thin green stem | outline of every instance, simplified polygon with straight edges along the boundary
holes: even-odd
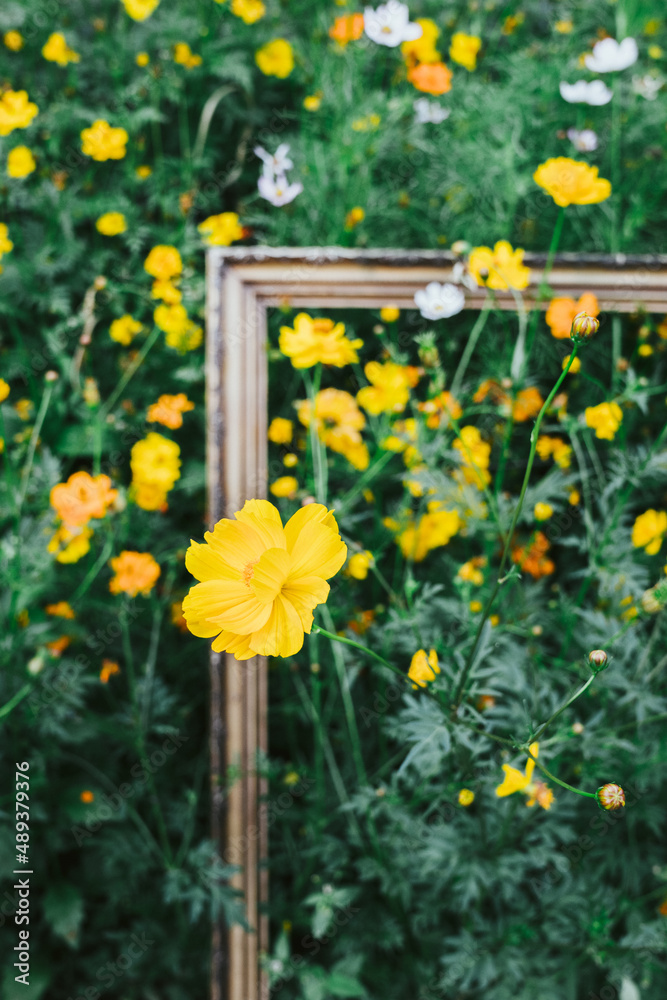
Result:
[[[596,674],[591,674],[587,681],[558,709],[552,714],[546,722],[542,724],[537,733],[532,737],[531,742],[539,741],[546,730],[553,721],[557,718],[585,692],[595,679]]]
[[[70,603],[76,603],[88,590],[108,560],[113,548],[114,538],[113,534],[109,532],[100,555],[86,575],[84,579],[79,586],[70,599]]]
[[[6,716],[28,695],[32,688],[31,684],[27,683],[6,703],[0,708],[0,718],[4,718]]]
[[[501,585],[504,581],[503,574],[517,522],[520,515],[534,460],[539,432],[543,418],[576,357],[578,345],[575,344],[567,364],[543,405],[538,415],[531,434],[531,446],[522,487],[505,543],[498,571],[497,581],[482,613],[472,646],[470,650],[455,691],[453,710],[455,712],[460,705],[464,694],[466,684],[474,659],[484,626]]]
[[[555,256],[560,240],[565,218],[565,209],[561,206],[557,217],[546,259],[545,266],[532,313],[527,338],[527,355],[529,355],[535,337],[541,304],[549,295],[548,279],[552,269]]]
[[[326,504],[327,484],[328,476],[326,450],[320,439],[317,427],[316,416],[316,404],[321,382],[322,366],[319,362],[316,366],[313,381],[305,369],[303,373],[304,380],[310,404],[309,435],[315,485],[315,494],[318,502]]]
[[[143,346],[134,360],[122,377],[109,398],[100,408],[97,414],[97,420],[101,423],[102,421],[111,410],[118,399],[130,381],[145,359],[147,355],[157,340],[161,331],[156,326],[146,340]]]
[[[341,693],[352,750],[352,754],[360,787],[365,787],[368,783],[359,734],[344,659],[341,651],[335,643],[332,647],[332,652]],[[325,605],[321,610],[329,629],[333,630],[334,624],[329,610]]]
[[[596,793],[589,793],[574,787],[558,778],[554,775],[531,753],[529,749],[524,748],[529,758],[533,760],[536,766],[552,781],[570,791],[578,795],[595,799],[597,799]]]
[[[476,346],[478,340],[488,319],[494,300],[491,295],[487,295],[479,315],[473,327],[469,336],[463,353],[451,384],[451,393],[456,398],[461,386],[466,370]]]
[[[17,505],[19,515],[22,508],[27,492],[35,454],[37,445],[46,414],[53,391],[54,383],[48,382],[45,387],[40,406],[34,426],[31,435],[26,462],[21,474],[22,482]]]

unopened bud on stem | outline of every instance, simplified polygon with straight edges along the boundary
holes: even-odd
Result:
[[[576,345],[584,342],[591,338],[599,329],[599,320],[586,312],[582,311],[575,316],[572,322],[570,338]]]
[[[618,784],[608,783],[597,790],[596,794],[596,798],[600,807],[606,810],[611,811],[619,809],[625,806],[625,794],[622,788]]]
[[[588,657],[589,663],[594,674],[596,674],[603,670],[608,664],[608,657],[605,651],[600,649],[597,649],[590,652]]]

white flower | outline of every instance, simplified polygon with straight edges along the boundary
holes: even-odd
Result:
[[[593,106],[599,106],[607,104],[612,99],[613,93],[601,80],[596,80],[589,83],[582,79],[573,84],[561,82],[560,87],[560,95],[569,103],[584,103]]]
[[[254,147],[254,152],[273,173],[283,175],[293,167],[293,161],[286,155],[289,151],[290,147],[288,143],[283,143],[278,146],[277,151],[273,155],[260,146]]]
[[[284,174],[274,175],[269,165],[266,164],[258,181],[258,189],[261,196],[275,206],[282,206],[290,203],[303,191],[303,185],[299,182],[289,183]]]
[[[647,100],[651,101],[655,100],[660,89],[662,88],[664,81],[661,77],[656,77],[648,74],[641,77],[633,76],[632,83],[633,91]]]
[[[429,320],[434,320],[451,317],[459,313],[464,308],[465,300],[463,292],[456,286],[450,283],[443,284],[433,281],[428,284],[425,289],[417,291],[414,296],[415,303],[423,317]]]
[[[598,136],[594,131],[589,129],[580,130],[573,128],[567,129],[567,137],[579,152],[589,152],[598,149]]]
[[[584,61],[586,68],[597,73],[604,73],[624,70],[634,64],[638,58],[638,48],[635,39],[630,37],[624,39],[620,43],[609,36],[594,44],[592,54],[586,55]]]
[[[476,280],[473,275],[471,275],[463,261],[457,261],[452,268],[452,278],[453,282],[464,285],[471,291],[477,291],[478,286]],[[455,249],[453,245],[451,249]]]
[[[420,25],[409,22],[409,11],[407,6],[397,0],[390,0],[385,4],[380,5],[376,10],[367,6],[364,13],[364,31],[371,40],[379,44],[394,48],[406,41],[413,41],[422,36],[422,29]]]
[[[443,108],[441,105],[434,101],[430,101],[424,97],[414,101],[415,120],[419,123],[427,123],[438,124],[447,119],[451,113],[450,109]]]

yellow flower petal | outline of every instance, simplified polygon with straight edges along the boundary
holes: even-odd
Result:
[[[257,598],[263,604],[274,601],[281,590],[290,568],[290,557],[286,550],[281,548],[269,548],[263,554],[257,564],[253,567],[250,582],[250,588]]]
[[[267,607],[272,608],[270,615],[263,627],[253,632],[250,638],[250,647],[259,654],[285,657],[293,655],[303,647],[304,633],[299,616],[295,608],[290,601],[279,595],[275,602]]]
[[[280,514],[275,506],[266,500],[248,500],[244,505],[243,509],[235,514],[237,522],[251,526],[257,533],[261,539],[263,549],[272,547],[285,548],[285,538]]]
[[[523,789],[529,784],[529,778],[517,769],[505,764],[501,767],[505,773],[505,777],[503,783],[496,788],[496,795],[499,797],[504,797],[514,793]]]
[[[302,628],[305,632],[310,633],[313,620],[312,611],[317,605],[326,602],[330,589],[329,583],[319,577],[313,576],[307,576],[296,580],[288,580],[282,591],[284,597],[294,606],[301,621]]]

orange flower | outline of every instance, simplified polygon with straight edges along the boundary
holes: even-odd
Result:
[[[410,69],[408,73],[408,79],[417,90],[434,95],[441,95],[451,90],[452,73],[445,64],[438,62],[429,64],[423,63]]]
[[[84,803],[88,804],[93,802],[95,797],[93,792],[89,790],[85,790],[80,793],[80,800]]]
[[[112,594],[126,593],[132,597],[136,597],[138,593],[147,596],[155,584],[161,572],[160,567],[151,554],[125,550],[119,556],[110,560],[111,567],[116,575],[109,581],[109,589]]]
[[[194,409],[194,404],[187,397],[185,393],[180,393],[176,395],[161,395],[156,403],[152,404],[147,410],[147,421],[152,422],[157,422],[171,429],[176,429],[182,426],[183,422],[182,414]]]
[[[46,643],[46,647],[53,657],[60,657],[66,648],[70,645],[72,640],[69,636],[62,636],[57,639]]]
[[[586,292],[582,295],[578,302],[568,297],[559,297],[552,300],[547,310],[545,319],[553,337],[557,339],[565,339],[570,337],[571,325],[576,315],[583,311],[594,317],[599,315],[599,305],[595,294]]]
[[[105,658],[102,662],[102,668],[100,672],[99,678],[102,683],[106,684],[111,676],[120,673],[120,668],[117,662]]]
[[[512,550],[512,560],[535,579],[539,579],[554,572],[555,568],[553,561],[545,557],[550,547],[549,541],[542,532],[537,530],[530,546],[516,547]]]
[[[419,411],[428,414],[426,421],[427,428],[435,429],[447,425],[450,417],[457,421],[460,418],[463,412],[459,403],[449,391],[444,391],[433,398],[422,403],[417,404]]]
[[[358,13],[337,17],[333,25],[329,31],[329,37],[336,41],[341,47],[345,47],[350,40],[357,40],[362,36],[364,28],[364,21],[363,14]]]
[[[69,619],[73,619],[76,617],[74,611],[68,602],[64,601],[61,601],[56,603],[47,605],[44,609],[48,615]]]
[[[473,397],[473,402],[478,403],[483,401],[490,396],[493,403],[498,406],[508,406],[510,401],[509,395],[495,379],[484,379]]]
[[[188,631],[187,623],[183,615],[182,604],[182,600],[177,600],[171,604],[170,613],[171,611],[171,622],[183,633],[187,633]]]
[[[68,480],[53,487],[50,494],[50,503],[63,522],[69,526],[85,526],[92,518],[103,518],[106,514],[108,506],[113,503],[117,496],[117,490],[111,488],[111,479],[105,475],[99,475],[93,478],[86,472],[73,473]]]
[[[516,422],[524,422],[538,414],[544,402],[538,390],[534,387],[528,387],[518,393],[513,405],[513,417]]]

